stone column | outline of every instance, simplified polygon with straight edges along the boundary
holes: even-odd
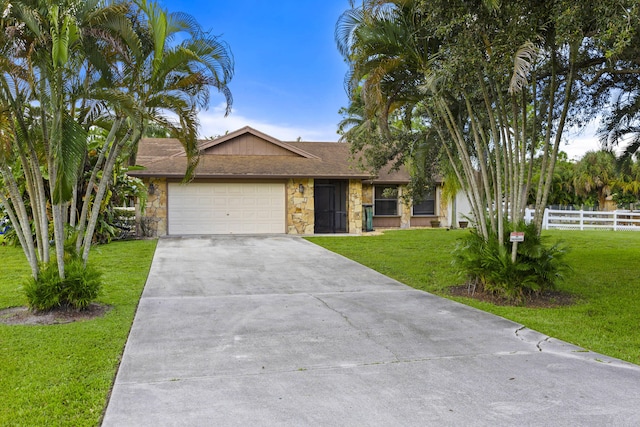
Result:
[[[311,178],[296,178],[289,179],[286,185],[287,199],[287,234],[313,234],[315,225],[314,208],[314,180]],[[302,184],[303,192],[299,191]]]
[[[406,185],[399,186],[398,196],[400,207],[400,228],[409,228],[411,225],[411,204],[409,200],[404,200],[402,196],[404,196],[407,191]]]
[[[144,182],[148,190],[148,196],[145,211],[141,213],[141,221],[140,228],[144,237],[159,237],[167,235],[167,182],[165,178],[150,178]]]
[[[348,233],[353,234],[362,234],[362,201],[363,197],[362,192],[362,180],[350,180],[349,183],[347,204],[348,220]]]

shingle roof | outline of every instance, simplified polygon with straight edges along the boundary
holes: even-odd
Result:
[[[351,157],[348,144],[333,142],[284,142],[276,140],[250,128],[245,128],[222,137],[222,141],[201,141],[200,146],[203,151],[196,172],[196,178],[270,178],[277,179],[299,177],[310,177],[320,179],[372,179],[371,173],[359,169],[355,161]],[[137,163],[145,169],[128,172],[131,176],[183,178],[186,170],[186,155],[178,139],[164,138],[147,138],[141,140],[138,148]],[[248,133],[275,144],[282,149],[288,150],[288,155],[236,155],[207,154],[206,150],[224,143],[233,143],[234,138]],[[405,183],[409,181],[409,176],[405,170],[391,173],[382,171],[375,181]]]

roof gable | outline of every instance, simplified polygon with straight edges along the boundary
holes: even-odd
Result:
[[[381,171],[378,177],[372,176],[370,172],[361,169],[353,161],[348,144],[333,142],[311,142],[293,141],[283,142],[247,126],[214,140],[199,141],[200,158],[196,171],[196,177],[204,179],[288,179],[296,177],[323,179],[367,179],[373,182],[396,183],[407,183],[410,177],[402,167],[399,171]],[[179,140],[172,138],[144,138],[139,142],[137,163],[145,169],[128,172],[131,176],[148,177],[163,177],[175,179],[183,178],[187,167],[186,154]]]
[[[247,156],[288,156],[312,159],[318,157],[299,148],[281,141],[247,126],[243,128],[223,136],[214,140],[207,141],[200,145],[200,152],[204,155],[224,155]]]

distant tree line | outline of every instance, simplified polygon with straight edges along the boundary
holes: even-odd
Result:
[[[548,205],[558,206],[587,207],[602,210],[609,208],[627,209],[631,208],[640,209],[640,161],[633,156],[618,156],[608,150],[586,152],[582,158],[576,161],[568,161],[565,153],[560,153],[553,177],[548,201]],[[539,178],[538,173],[534,173],[534,184]],[[534,203],[533,195],[530,195],[529,203]],[[607,205],[608,197],[612,203]]]

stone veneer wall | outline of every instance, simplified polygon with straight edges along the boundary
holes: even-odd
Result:
[[[374,188],[372,184],[363,182],[362,185],[362,204],[369,204],[373,205],[374,202],[373,197],[373,190]]]
[[[314,214],[314,179],[289,179],[286,185],[287,201],[287,234],[314,234],[315,219]],[[148,189],[152,183],[154,187],[154,194],[149,194],[145,209],[140,219],[140,235],[147,237],[159,237],[167,235],[167,181],[163,178],[150,178],[144,182]],[[348,233],[353,234],[360,234],[362,230],[362,203],[373,203],[373,185],[363,185],[360,180],[349,180],[347,202],[348,220]],[[304,186],[304,193],[299,192],[299,184]]]
[[[147,200],[146,207],[139,222],[140,226],[140,235],[147,237],[159,237],[167,235],[167,182],[165,178],[151,178],[143,180],[148,189],[152,183],[154,187],[154,194],[149,193]]]
[[[362,234],[362,226],[363,210],[362,206],[363,200],[363,189],[361,180],[350,180],[349,182],[347,203],[348,221],[348,226],[347,231],[351,234]]]
[[[407,191],[407,186],[403,185],[399,186],[398,196],[400,219],[400,228],[409,228],[411,225],[411,220],[412,208],[411,203],[407,200],[406,202],[403,198]]]
[[[287,234],[313,234],[315,225],[314,208],[314,180],[311,178],[307,179],[289,179],[286,185],[287,201]],[[299,186],[301,183],[304,187],[304,193],[299,193]]]

